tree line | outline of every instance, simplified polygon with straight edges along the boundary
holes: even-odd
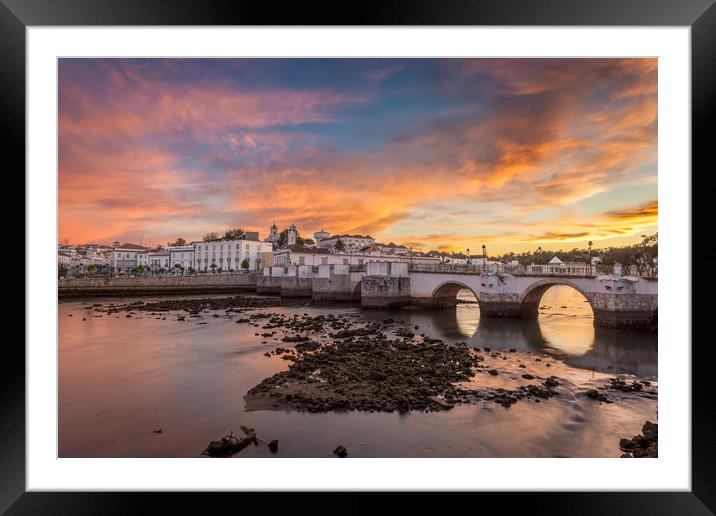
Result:
[[[653,263],[654,258],[658,258],[658,232],[650,235],[641,235],[642,241],[634,245],[617,247],[593,248],[591,240],[586,248],[574,248],[570,250],[546,251],[539,247],[534,251],[528,251],[520,253],[512,252],[489,258],[493,260],[506,261],[517,260],[521,265],[540,264],[546,264],[556,255],[562,262],[580,262],[589,263],[591,257],[599,257],[603,265],[611,265],[618,263],[625,265],[637,265],[645,263]]]

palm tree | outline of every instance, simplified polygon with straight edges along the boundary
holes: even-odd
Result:
[[[334,249],[339,252],[341,252],[345,251],[345,246],[342,240],[340,239],[339,239],[335,242],[334,247]]]

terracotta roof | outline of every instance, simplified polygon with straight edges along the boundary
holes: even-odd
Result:
[[[344,238],[352,238],[369,239],[373,239],[371,236],[367,235],[358,235],[342,234],[338,234],[340,235],[335,235],[325,238],[321,239],[320,241],[330,240]]]
[[[293,244],[285,247],[279,250],[279,252],[284,249],[293,252],[297,253],[320,254],[332,254],[329,250],[324,248],[310,247],[304,246],[300,244]]]
[[[129,249],[146,250],[149,248],[135,244],[129,243],[125,243],[121,245],[114,248]]]

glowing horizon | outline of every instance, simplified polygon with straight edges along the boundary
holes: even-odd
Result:
[[[324,228],[331,233],[359,233],[416,248],[478,252],[485,243],[490,254],[583,247],[591,239],[596,247],[630,244],[657,230],[657,59],[59,59],[59,240],[80,243],[142,242],[153,246],[177,239],[200,240],[204,233],[238,227],[266,236],[274,221],[282,230],[294,222],[304,237]]]

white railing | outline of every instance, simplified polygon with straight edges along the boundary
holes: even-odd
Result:
[[[615,273],[613,265],[596,265],[590,266],[586,264],[568,265],[516,265],[494,263],[486,265],[438,264],[411,264],[410,272],[443,272],[479,274],[486,273],[506,273],[516,275],[541,276],[572,276],[593,277],[601,275],[611,275]],[[626,275],[657,278],[657,268],[640,268],[635,265],[630,266],[622,266],[619,275]]]

